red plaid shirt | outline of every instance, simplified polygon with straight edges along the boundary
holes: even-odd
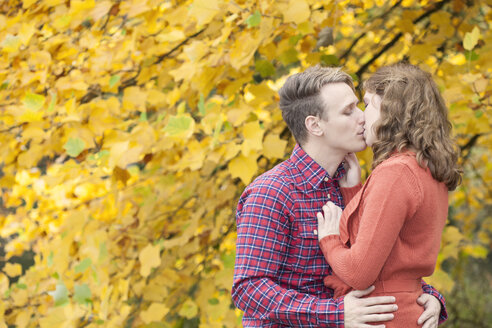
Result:
[[[331,273],[331,268],[325,260],[318,243],[316,214],[329,199],[343,208],[344,204],[339,188],[338,180],[346,173],[341,164],[333,178],[297,145],[290,158],[259,177],[246,188],[239,201],[236,214],[237,230],[236,258],[232,296],[236,306],[245,312],[243,318],[243,327],[344,327],[344,305],[343,298],[333,299],[333,291],[323,285],[323,278]],[[439,298],[442,304],[441,322],[447,318],[443,297],[432,286],[422,283],[424,291]]]

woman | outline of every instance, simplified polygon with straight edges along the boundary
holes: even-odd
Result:
[[[343,212],[330,201],[323,208],[324,214],[318,213],[320,247],[336,275],[327,277],[324,283],[334,289],[337,297],[345,294],[352,289],[364,290],[372,284],[376,287],[372,295],[392,295],[396,297],[398,309],[393,320],[386,323],[386,327],[420,327],[417,322],[423,308],[415,302],[421,293],[421,278],[433,274],[440,245],[441,235],[448,213],[448,190],[454,190],[461,180],[460,170],[457,164],[458,153],[450,135],[451,125],[447,117],[447,109],[436,85],[429,74],[414,66],[407,64],[398,64],[379,69],[365,84],[365,139],[368,146],[372,146],[374,154],[373,171],[363,186],[346,181],[341,182],[342,192],[347,206]],[[351,175],[360,170],[356,157],[352,153],[347,159]]]

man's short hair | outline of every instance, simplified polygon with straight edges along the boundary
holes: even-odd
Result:
[[[325,85],[335,83],[345,83],[354,89],[352,78],[338,67],[322,67],[318,65],[307,69],[303,72],[295,74],[289,77],[279,91],[280,101],[279,105],[282,112],[282,116],[287,125],[297,142],[301,145],[307,141],[307,130],[305,124],[305,120],[307,116],[316,116],[322,119],[328,119],[323,102],[320,96],[320,91]]]

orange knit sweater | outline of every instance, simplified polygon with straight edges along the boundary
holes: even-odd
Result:
[[[415,301],[422,292],[420,282],[421,278],[433,274],[439,249],[442,231],[446,222],[448,207],[448,191],[445,185],[435,180],[428,169],[419,166],[413,152],[405,152],[394,155],[376,167],[364,185],[351,188],[342,188],[342,192],[347,205],[342,215],[340,223],[340,235],[327,236],[320,241],[320,247],[336,276],[330,276],[325,279],[325,284],[335,289],[335,297],[342,296],[352,289],[363,290],[374,284],[377,289],[369,296],[380,295],[391,295],[396,297],[399,308],[393,321],[386,323],[386,327],[418,327],[417,320],[423,310]]]

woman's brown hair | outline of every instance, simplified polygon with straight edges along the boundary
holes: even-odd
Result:
[[[364,83],[364,89],[381,97],[381,116],[375,127],[377,140],[372,146],[374,154],[373,168],[389,157],[396,151],[400,152],[405,149],[415,149],[417,162],[423,167],[427,166],[435,179],[446,184],[448,190],[454,190],[461,181],[461,170],[457,163],[459,152],[457,147],[451,136],[452,125],[448,119],[448,111],[444,101],[437,87],[430,74],[413,65],[401,63],[380,68]]]

